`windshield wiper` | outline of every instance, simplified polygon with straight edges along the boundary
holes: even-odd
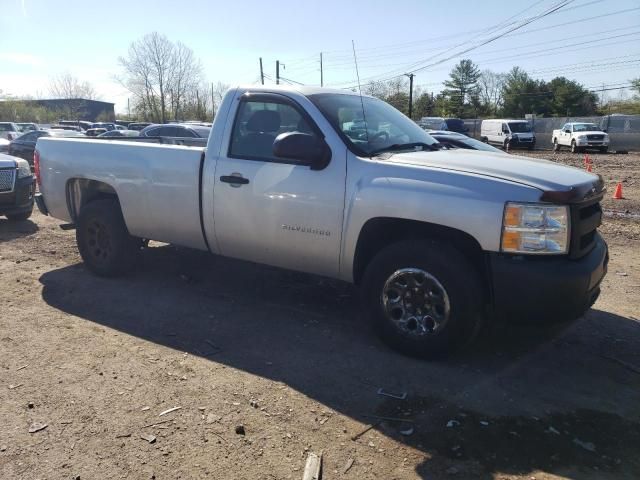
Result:
[[[403,150],[413,150],[417,147],[423,147],[422,150],[428,150],[435,151],[441,149],[442,145],[439,143],[429,144],[422,142],[412,142],[414,143],[393,144],[370,152],[370,155],[373,156],[383,153],[390,152],[395,152]]]

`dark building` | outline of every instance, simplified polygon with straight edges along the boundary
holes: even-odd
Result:
[[[31,103],[45,108],[48,110],[59,112],[59,119],[72,120],[81,120],[94,122],[98,120],[107,120],[111,121],[115,120],[114,103],[78,98],[80,99],[53,99],[25,100],[24,103]]]

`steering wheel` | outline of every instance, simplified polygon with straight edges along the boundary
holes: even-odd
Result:
[[[374,142],[383,137],[384,137],[385,142],[389,140],[389,133],[385,131],[379,131],[370,137],[369,140],[370,142]]]

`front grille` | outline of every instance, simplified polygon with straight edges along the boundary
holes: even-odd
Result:
[[[595,245],[596,237],[596,229],[600,226],[602,218],[602,210],[600,205],[601,196],[582,203],[571,206],[571,215],[572,219],[571,226],[571,235],[570,256],[573,258],[579,258],[590,252]]]
[[[9,192],[13,191],[15,182],[15,178],[16,170],[15,168],[10,168],[8,169],[0,169],[0,193]]]
[[[602,140],[604,139],[604,135],[597,134],[593,134],[591,135],[587,135],[587,139],[590,140]]]

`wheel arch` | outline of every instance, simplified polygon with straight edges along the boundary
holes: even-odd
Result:
[[[69,215],[73,222],[76,222],[83,206],[97,199],[113,198],[119,201],[118,195],[115,189],[110,185],[101,181],[84,178],[72,178],[67,181],[66,188],[66,198]]]
[[[363,226],[357,240],[353,264],[353,279],[355,284],[360,284],[367,266],[377,253],[385,247],[397,242],[410,239],[434,239],[449,243],[461,252],[475,268],[483,287],[484,298],[488,300],[491,292],[488,280],[488,267],[485,260],[485,256],[480,244],[471,234],[455,228],[421,221],[384,217],[377,217],[368,220]]]

